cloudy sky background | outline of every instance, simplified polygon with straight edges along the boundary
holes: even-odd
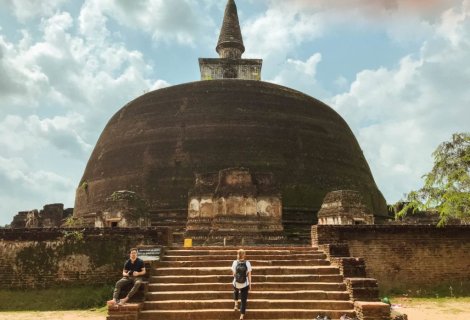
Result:
[[[198,57],[216,57],[215,49],[226,0],[101,0],[67,1],[0,0],[0,225],[9,224],[17,211],[43,208],[43,204],[61,202],[72,208],[75,191],[95,143],[110,117],[126,103],[147,91],[181,83],[199,80]],[[264,58],[263,80],[277,83],[302,91],[327,103],[346,119],[359,141],[378,185],[389,203],[399,200],[403,194],[422,185],[421,176],[430,170],[432,163],[431,153],[439,143],[450,138],[452,133],[470,130],[470,1],[386,0],[237,0],[246,51],[244,58]]]

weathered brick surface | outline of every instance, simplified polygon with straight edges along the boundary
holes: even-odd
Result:
[[[350,295],[351,300],[356,301],[366,301],[379,302],[379,289],[377,284],[377,280],[373,278],[345,278],[345,282],[347,289]]]
[[[340,273],[345,277],[358,278],[362,278],[366,277],[365,262],[363,258],[349,257],[330,257],[331,264],[336,266],[340,269]]]
[[[331,244],[324,244],[318,245],[318,248],[326,253],[328,258],[337,257],[350,257],[349,246],[345,243],[335,243]]]
[[[312,246],[331,245],[345,243],[349,248],[350,255],[354,257],[363,257],[366,265],[367,276],[377,278],[381,291],[398,290],[426,290],[441,287],[448,288],[452,286],[454,291],[461,290],[469,291],[470,279],[470,226],[449,226],[442,228],[426,225],[366,225],[346,226],[318,225],[312,227]]]
[[[379,302],[372,302],[356,301],[354,305],[356,313],[357,318],[360,320],[390,320],[390,306],[387,304]]]
[[[128,256],[129,248],[145,244],[153,244],[168,245],[171,238],[171,232],[169,228],[151,228],[147,229],[86,229],[82,230],[62,229],[6,229],[0,230],[0,281],[4,288],[22,288],[49,287],[54,285],[81,284],[98,284],[113,283],[119,278],[123,263]]]
[[[108,315],[106,319],[107,320],[138,320],[138,316],[143,307],[143,303],[129,303],[131,304],[126,304],[122,306],[117,305],[108,307]]]

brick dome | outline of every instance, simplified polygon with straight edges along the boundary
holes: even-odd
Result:
[[[76,217],[106,209],[106,198],[119,189],[134,191],[149,202],[152,209],[187,209],[188,192],[194,185],[195,174],[213,172],[234,167],[243,167],[255,172],[271,172],[279,184],[282,195],[283,207],[319,210],[325,195],[330,191],[348,189],[360,191],[365,203],[377,217],[386,215],[385,200],[376,185],[364,156],[352,132],[344,120],[332,109],[323,103],[298,91],[266,82],[243,80],[211,80],[178,85],[147,93],[127,104],[111,118],[101,135],[89,160],[77,191],[74,213]]]

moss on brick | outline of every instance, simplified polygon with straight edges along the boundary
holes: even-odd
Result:
[[[30,246],[22,248],[18,252],[16,256],[16,264],[20,270],[28,270],[28,273],[35,274],[39,277],[43,275],[56,273],[58,268],[57,264],[58,260],[58,255],[54,248],[50,246],[47,242],[38,242]]]

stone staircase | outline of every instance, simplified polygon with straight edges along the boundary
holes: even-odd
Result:
[[[253,285],[249,295],[246,319],[313,319],[320,315],[326,315],[333,319],[338,319],[345,314],[351,317],[355,315],[354,306],[350,299],[338,267],[331,266],[324,253],[313,247],[244,247],[247,253],[247,258],[253,265]],[[145,320],[210,320],[239,319],[239,312],[233,310],[231,263],[236,257],[237,247],[203,247],[185,248],[171,247],[166,250],[162,260],[155,265],[148,285],[145,302],[141,308],[138,319]]]

